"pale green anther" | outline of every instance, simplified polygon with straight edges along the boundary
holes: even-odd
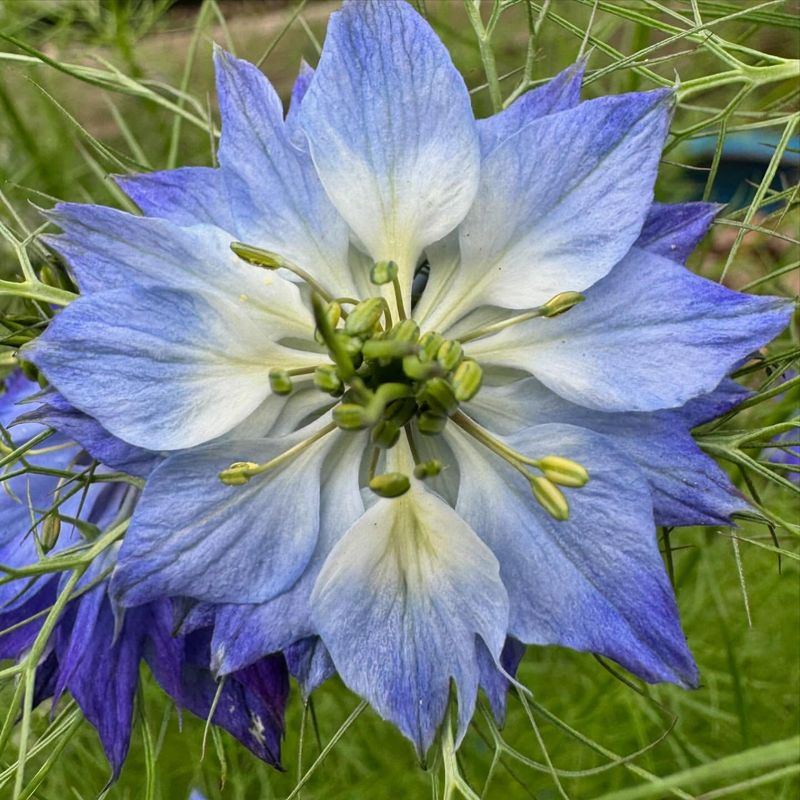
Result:
[[[439,377],[434,377],[427,381],[417,395],[419,401],[427,403],[434,411],[448,416],[455,412],[458,407],[458,402],[454,393],[453,387],[443,378]]]
[[[483,373],[479,364],[472,359],[467,358],[462,361],[456,369],[452,377],[452,384],[456,400],[460,403],[469,401],[476,395],[482,384]]]
[[[548,318],[556,316],[565,312],[585,300],[584,295],[573,291],[566,291],[556,295],[541,306],[543,316]]]
[[[219,478],[224,484],[232,486],[238,486],[246,484],[252,476],[248,472],[259,468],[259,464],[252,462],[236,462],[231,464],[228,468],[219,473]]]
[[[382,420],[372,429],[371,436],[372,443],[378,447],[389,449],[393,447],[398,441],[400,434],[400,428],[392,422],[388,420]]]
[[[394,339],[383,339],[373,338],[364,343],[362,350],[363,357],[369,360],[384,359],[394,359],[401,358],[415,353],[417,349],[417,345],[412,342],[408,342]]]
[[[269,269],[277,269],[283,266],[283,261],[280,256],[274,253],[239,242],[233,241],[230,246],[231,250],[240,258],[249,263],[255,265]]]
[[[385,413],[385,418],[390,421],[399,428],[403,426],[413,418],[417,409],[417,402],[412,398],[404,398],[392,402],[387,405]]]
[[[395,261],[380,261],[375,263],[370,272],[370,279],[373,284],[380,285],[388,284],[396,279],[398,274],[399,268]]]
[[[410,481],[408,477],[402,473],[392,472],[381,474],[376,476],[369,481],[369,488],[375,493],[384,498],[394,498],[404,494],[410,489]]]
[[[420,414],[417,419],[417,425],[420,432],[425,435],[438,435],[443,431],[447,423],[448,417],[432,411],[425,411]]]
[[[569,515],[569,506],[566,498],[559,488],[552,482],[546,478],[537,476],[531,476],[530,483],[534,497],[541,506],[555,519],[559,521],[564,521],[568,519]]]
[[[403,372],[410,380],[424,380],[442,373],[441,367],[438,362],[430,361],[423,362],[418,355],[408,355],[403,360]]]
[[[61,531],[61,518],[56,514],[48,514],[45,518],[42,524],[41,537],[41,543],[43,551],[46,553],[53,549],[57,542]]]
[[[421,480],[439,475],[444,467],[444,464],[438,460],[434,459],[416,465],[414,471],[414,477]]]
[[[386,338],[416,344],[419,339],[419,327],[415,320],[407,319],[399,322],[386,333]]]
[[[366,428],[373,424],[373,420],[371,416],[364,407],[355,403],[341,403],[334,408],[332,414],[334,422],[341,428],[345,430],[358,430]]]
[[[420,354],[422,359],[431,360],[435,359],[439,349],[444,340],[440,334],[433,332],[427,332],[420,338],[419,342],[421,350]]]
[[[315,369],[313,378],[315,386],[321,390],[330,394],[338,393],[342,388],[342,382],[334,365],[321,365]]]
[[[580,464],[569,459],[558,456],[546,456],[538,461],[538,466],[542,471],[545,477],[554,483],[564,486],[578,488],[583,486],[589,481],[589,475],[586,469]]]
[[[370,298],[359,303],[349,314],[345,323],[345,332],[352,336],[357,336],[361,334],[370,334],[376,326],[384,312],[385,306],[385,301],[381,298]]]
[[[453,340],[445,340],[438,350],[436,358],[446,372],[449,372],[456,368],[463,358],[463,348],[460,342]]]
[[[278,368],[272,368],[269,373],[269,380],[271,389],[274,394],[281,395],[287,395],[292,392],[293,386],[291,378],[287,370]]]

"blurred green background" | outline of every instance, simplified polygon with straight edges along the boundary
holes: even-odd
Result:
[[[536,712],[541,742],[518,699],[511,697],[503,739],[534,764],[503,751],[483,796],[490,798],[645,798],[690,797],[796,798],[800,793],[798,702],[800,695],[800,583],[798,579],[798,498],[744,461],[729,468],[740,486],[773,512],[773,523],[743,521],[741,529],[684,529],[669,534],[669,555],[687,636],[701,669],[703,686],[695,692],[645,685],[613,674],[592,657],[554,648],[530,648],[519,677],[552,717]],[[286,99],[302,57],[315,65],[328,16],[338,2],[113,0],[4,0],[0,6],[0,219],[22,239],[42,224],[34,207],[63,199],[126,206],[108,174],[213,162],[216,116],[210,53],[212,40],[259,64]],[[800,4],[719,0],[511,0],[504,3],[483,54],[461,0],[419,0],[417,4],[443,38],[473,92],[475,111],[483,117],[493,109],[485,71],[487,53],[493,54],[503,96],[546,79],[590,51],[585,96],[648,89],[677,77],[682,85],[731,70],[730,54],[751,65],[770,63],[764,57],[800,58]],[[697,272],[737,288],[792,296],[798,293],[798,79],[757,84],[719,80],[681,99],[656,194],[664,202],[711,197],[731,203],[690,263]],[[108,800],[149,797],[182,800],[196,787],[211,799],[285,798],[358,702],[338,681],[331,681],[314,696],[300,762],[301,700],[293,691],[281,774],[257,761],[225,734],[210,737],[202,758],[203,721],[176,713],[146,676],[140,724],[121,780],[107,791]],[[437,769],[418,766],[409,743],[368,710],[344,734],[298,796],[315,799],[430,797]],[[92,727],[83,723],[30,796],[40,799],[95,798],[104,788],[109,773]],[[752,388],[775,387],[796,369],[797,330],[788,332],[743,378]],[[497,751],[480,714],[459,755],[463,773],[480,795]],[[793,416],[798,398],[787,391],[724,422],[729,429],[765,427]],[[19,269],[7,241],[0,244],[0,275],[7,278]],[[0,797],[10,796],[10,785],[1,781],[16,759],[12,748],[0,755]],[[51,744],[29,762],[27,773],[31,779],[53,749]],[[658,740],[632,763],[601,768]],[[48,728],[47,708],[36,716],[35,738]],[[753,461],[769,463],[771,450],[747,450]],[[30,253],[39,267],[47,255],[33,243]],[[155,764],[144,754],[147,736],[155,747]],[[7,320],[20,312],[15,304],[4,303]],[[558,787],[547,761],[564,773]],[[482,19],[489,24],[492,3],[485,2]],[[5,686],[0,701],[8,703],[12,687]],[[789,466],[774,473],[797,478]],[[659,786],[652,774],[672,782]]]

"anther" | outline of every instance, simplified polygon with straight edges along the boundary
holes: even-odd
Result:
[[[269,381],[272,392],[278,395],[287,395],[291,393],[293,389],[293,384],[289,373],[286,369],[274,368],[269,371]]]
[[[314,383],[317,388],[332,395],[336,395],[342,391],[343,385],[334,365],[321,365],[316,368],[314,374]]]
[[[418,349],[416,343],[397,339],[382,338],[384,339],[374,338],[364,343],[362,350],[363,357],[368,360],[387,359],[398,359],[415,353]]]
[[[435,359],[439,349],[444,340],[440,334],[433,332],[426,332],[419,340],[421,350],[420,354],[422,359],[427,360],[431,360]]]
[[[548,513],[555,519],[559,521],[564,521],[568,519],[569,515],[569,507],[566,498],[559,488],[552,482],[545,477],[531,476],[530,481],[533,496],[542,507]]]
[[[238,486],[246,484],[252,476],[249,471],[258,469],[259,465],[254,462],[236,462],[231,464],[228,468],[219,473],[219,478],[224,484],[232,486]]]
[[[399,268],[395,261],[380,261],[375,263],[370,272],[370,279],[373,284],[378,285],[385,285],[397,279]]]
[[[352,336],[357,336],[361,334],[371,334],[384,312],[386,306],[385,299],[374,297],[360,302],[350,313],[345,323],[345,332]]]
[[[372,429],[371,436],[372,443],[376,446],[385,449],[391,449],[397,442],[400,435],[400,428],[392,422],[388,420],[382,420]]]
[[[417,464],[414,469],[414,477],[420,480],[422,480],[439,475],[444,467],[443,463],[438,460],[435,459]]]
[[[425,380],[431,377],[437,376],[442,374],[442,369],[438,362],[432,361],[422,361],[420,357],[416,355],[410,355],[403,358],[402,366],[404,374],[411,380]]]
[[[378,495],[385,498],[394,498],[402,495],[408,491],[410,487],[410,482],[408,477],[402,473],[392,472],[376,475],[369,482],[369,488]]]
[[[427,381],[423,386],[417,396],[418,400],[429,405],[431,409],[441,414],[448,416],[452,414],[458,407],[458,403],[452,387],[444,378],[438,377],[434,377]]]
[[[437,352],[437,360],[445,371],[449,372],[456,368],[463,358],[463,349],[461,344],[456,340],[447,340],[442,343]]]
[[[475,396],[481,387],[483,374],[481,368],[477,362],[472,359],[465,358],[457,367],[452,377],[452,386],[456,400],[460,403],[469,401]]]
[[[585,300],[584,295],[573,291],[568,291],[557,294],[541,306],[542,312],[542,316],[549,318],[556,316],[565,312]]]
[[[556,484],[569,487],[579,488],[585,485],[589,479],[589,475],[586,469],[580,464],[569,459],[558,456],[546,456],[538,461],[538,465],[547,479]]]
[[[425,411],[420,413],[417,419],[417,426],[421,434],[433,436],[440,434],[444,429],[447,423],[448,417],[433,411]]]

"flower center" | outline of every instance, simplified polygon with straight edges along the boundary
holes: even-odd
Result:
[[[534,497],[556,520],[568,518],[568,504],[559,486],[581,487],[589,478],[581,464],[556,456],[534,459],[518,452],[490,434],[459,408],[474,397],[482,385],[483,371],[478,363],[464,354],[462,343],[486,336],[533,317],[561,314],[584,298],[573,291],[559,294],[541,307],[470,332],[457,339],[446,339],[435,331],[422,334],[415,320],[406,318],[396,263],[389,261],[375,263],[369,276],[376,287],[392,283],[399,319],[394,321],[389,304],[383,296],[359,301],[349,298],[334,298],[306,272],[274,254],[235,241],[232,250],[247,262],[270,269],[284,268],[293,272],[311,287],[316,341],[325,346],[332,363],[309,368],[270,370],[269,377],[272,392],[286,396],[293,391],[293,377],[310,374],[317,389],[339,400],[332,412],[332,423],[270,462],[261,465],[245,462],[233,464],[219,475],[225,484],[242,485],[255,475],[277,466],[337,428],[348,431],[369,430],[372,452],[368,477],[370,490],[383,497],[402,496],[410,487],[409,475],[394,472],[375,474],[382,453],[396,446],[404,430],[414,453],[412,430],[426,436],[439,436],[450,420],[512,466],[528,480]],[[438,475],[444,465],[437,460],[422,462],[415,458],[414,478],[422,480]]]

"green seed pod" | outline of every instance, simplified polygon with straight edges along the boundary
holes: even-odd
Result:
[[[417,421],[418,428],[421,434],[426,435],[438,435],[444,430],[448,418],[445,416],[432,411],[426,411],[419,414]]]
[[[556,295],[543,304],[542,309],[542,316],[549,318],[559,315],[567,311],[576,305],[584,301],[585,297],[580,293],[572,291],[567,291]]]
[[[321,365],[315,369],[313,381],[314,380],[315,386],[321,390],[330,394],[336,394],[342,389],[342,382],[336,370],[336,367],[332,365]]]
[[[538,465],[545,477],[552,482],[563,486],[579,488],[585,485],[589,479],[589,474],[582,465],[572,460],[557,456],[548,456],[539,460]]]
[[[456,400],[460,403],[468,401],[474,397],[480,389],[482,382],[482,370],[478,363],[472,359],[465,358],[456,369],[452,378],[452,384]]]
[[[395,261],[380,261],[375,263],[370,272],[370,279],[373,284],[379,285],[383,285],[394,281],[397,277],[399,269]]]
[[[350,313],[345,322],[345,332],[352,336],[371,333],[383,314],[385,301],[381,298],[374,297],[363,301],[357,304]]]
[[[401,473],[391,472],[375,476],[369,482],[369,488],[375,493],[384,498],[394,498],[404,494],[410,489],[410,481],[408,477]]]
[[[378,447],[389,449],[393,447],[397,442],[400,436],[400,428],[392,422],[388,420],[382,420],[372,429],[371,436],[372,443]]]
[[[418,395],[418,400],[427,403],[433,411],[448,416],[455,412],[458,407],[458,402],[455,396],[453,388],[444,378],[438,377],[434,377],[427,381]]]
[[[420,355],[423,360],[434,360],[440,347],[444,340],[440,334],[433,332],[426,332],[419,340],[421,351]]]
[[[358,430],[370,427],[371,421],[366,409],[362,406],[354,403],[341,403],[335,407],[332,414],[334,422],[341,428],[345,430]]]
[[[442,343],[437,353],[437,360],[445,371],[449,372],[456,368],[463,358],[463,349],[461,343],[456,340],[447,340]]]
[[[440,461],[436,459],[420,463],[415,466],[414,473],[414,477],[421,480],[439,475],[444,467],[443,463]]]
[[[287,370],[278,368],[270,369],[269,376],[270,387],[273,393],[277,395],[289,395],[293,389],[292,381]]]
[[[569,515],[569,507],[565,496],[557,486],[545,477],[533,476],[530,480],[531,489],[535,499],[553,518],[559,521],[564,521],[568,519]]]
[[[44,552],[49,552],[56,544],[58,540],[61,528],[61,518],[56,514],[48,514],[43,520],[41,534],[41,542]]]
[[[232,486],[238,486],[246,484],[252,476],[245,474],[245,470],[250,470],[257,469],[259,465],[253,462],[236,462],[231,464],[228,468],[219,473],[219,478],[224,484]]]

